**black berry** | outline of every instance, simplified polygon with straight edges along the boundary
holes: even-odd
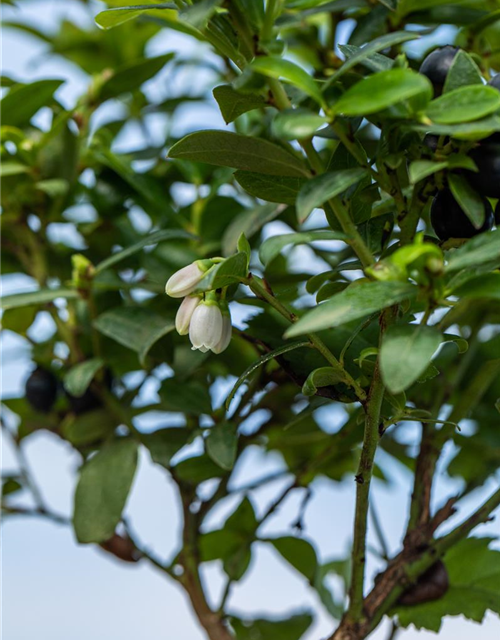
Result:
[[[487,197],[500,198],[500,140],[494,135],[482,143],[470,153],[470,157],[474,160],[479,170],[477,173],[473,172],[467,172],[467,177],[469,181],[480,194]]]
[[[441,96],[446,78],[455,57],[460,48],[447,45],[447,46],[434,50],[425,58],[420,67],[419,72],[427,77],[431,82],[434,88],[434,96]]]
[[[499,228],[500,228],[500,199],[496,206],[494,217],[496,227]]]
[[[28,402],[35,410],[46,413],[50,411],[56,399],[58,390],[58,382],[53,373],[41,367],[37,367],[31,374],[27,380],[25,386],[25,396]]]
[[[102,401],[99,395],[89,386],[82,396],[74,396],[67,392],[66,392],[70,405],[72,411],[78,415],[98,408],[102,406]],[[106,368],[104,375],[104,380],[103,382],[108,389],[110,389],[112,384],[112,376],[110,371]]]
[[[450,190],[446,189],[438,193],[434,199],[431,208],[431,223],[436,234],[440,240],[446,240],[450,238],[469,238],[491,229],[493,225],[494,218],[492,208],[488,201],[484,198],[485,212],[485,222],[479,230],[474,227],[453,196]]]

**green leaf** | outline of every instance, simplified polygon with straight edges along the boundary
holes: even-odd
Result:
[[[341,232],[325,230],[318,230],[316,231],[311,231],[273,236],[264,241],[259,250],[259,256],[262,263],[267,265],[280,254],[284,247],[291,245],[295,246],[301,244],[308,244],[315,241],[321,241],[336,240],[347,241],[347,235]]]
[[[171,427],[159,429],[151,433],[141,435],[141,442],[148,450],[153,461],[169,470],[171,459],[183,446],[187,444],[191,436],[191,430],[179,427]]]
[[[89,386],[95,375],[104,365],[104,361],[100,358],[93,358],[73,366],[66,374],[63,380],[63,384],[66,390],[69,393],[74,396],[79,397],[83,395]]]
[[[248,239],[254,236],[266,223],[275,219],[281,212],[285,206],[278,207],[269,204],[257,206],[251,209],[246,209],[240,214],[236,216],[226,229],[222,240],[223,256],[231,256],[237,249],[237,241],[243,232]]]
[[[103,11],[96,15],[95,20],[97,25],[104,29],[109,29],[120,25],[130,20],[134,19],[143,13],[164,10],[177,10],[177,5],[173,2],[167,2],[167,3],[135,5],[127,7],[114,8]]]
[[[151,233],[132,245],[113,254],[98,264],[95,268],[96,274],[116,264],[142,250],[144,247],[159,243],[166,240],[177,239],[186,239],[193,238],[192,235],[184,231],[176,229],[164,229]]]
[[[358,55],[360,56],[358,63],[364,66],[374,72],[385,71],[393,67],[394,61],[388,57],[378,53],[374,53],[365,57],[362,53],[363,49],[359,46],[348,44],[343,45],[339,45],[339,48],[345,56],[347,60],[351,59],[353,56]]]
[[[174,322],[146,308],[140,307],[127,307],[123,306],[107,311],[96,318],[93,324],[98,331],[122,345],[138,353],[139,359],[142,366],[146,366],[146,359],[149,352],[156,342],[176,328]]]
[[[169,157],[206,163],[214,165],[231,167],[242,170],[281,176],[308,176],[301,159],[282,148],[265,140],[224,131],[208,130],[189,134],[170,148]]]
[[[59,289],[41,289],[36,291],[25,293],[14,294],[2,297],[0,305],[0,308],[4,310],[34,305],[39,305],[54,301],[59,298],[70,299],[74,299],[79,297],[77,290],[66,288],[61,288]]]
[[[167,411],[182,412],[192,415],[211,414],[212,408],[210,395],[206,386],[200,382],[192,381],[184,381],[173,378],[169,378],[163,381],[159,392],[162,408]]]
[[[462,246],[450,252],[448,263],[445,268],[446,273],[474,267],[497,259],[500,264],[500,229],[495,230],[483,233],[469,240]]]
[[[310,341],[303,341],[291,344],[287,344],[265,354],[247,368],[240,376],[227,397],[225,404],[226,410],[228,410],[231,402],[239,388],[243,384],[247,377],[262,365],[275,358],[293,350],[304,347],[310,347]]]
[[[339,376],[339,372],[331,367],[322,367],[314,370],[308,376],[302,387],[302,393],[306,396],[314,396],[317,392],[319,387],[332,386],[344,381],[344,377]]]
[[[28,173],[32,170],[29,166],[16,162],[3,162],[0,166],[0,177],[3,178],[24,173]]]
[[[220,423],[209,429],[209,434],[205,441],[206,451],[210,458],[224,470],[230,470],[233,468],[237,452],[237,440],[238,440],[236,428],[230,423]]]
[[[272,123],[272,130],[275,137],[285,140],[294,140],[311,137],[317,130],[328,122],[325,118],[305,108],[300,108],[296,109],[291,109],[280,112],[276,115]]]
[[[464,177],[458,174],[450,174],[448,177],[448,184],[455,199],[471,222],[476,229],[480,229],[484,223],[485,219],[485,204],[483,199],[475,190]]]
[[[359,182],[366,174],[366,169],[359,168],[348,169],[332,172],[325,173],[318,176],[307,181],[301,189],[297,201],[297,213],[298,217],[301,222],[305,221],[312,211],[323,204],[330,199],[342,193],[351,186]]]
[[[472,85],[459,88],[442,95],[430,102],[425,112],[426,116],[435,123],[444,124],[466,123],[466,122],[478,120],[496,111],[500,108],[500,92],[492,87],[480,85]]]
[[[237,640],[300,640],[312,623],[314,618],[308,614],[303,613],[293,615],[282,620],[276,619],[247,619],[245,620],[232,617],[230,620],[232,626],[235,631]]]
[[[397,68],[375,74],[360,81],[347,90],[333,106],[333,112],[351,116],[367,115],[381,111],[395,104],[421,94],[425,95],[426,99],[430,99],[432,95],[432,86],[426,77],[410,70]]]
[[[73,522],[75,532],[77,539],[80,543],[100,543],[110,538],[114,533],[119,521],[132,485],[137,466],[138,452],[138,444],[132,440],[122,438],[104,447],[82,467],[75,495]]]
[[[227,258],[208,271],[204,278],[200,281],[195,292],[202,292],[221,288],[233,284],[238,283],[247,276],[247,254],[243,252],[239,252],[234,255]]]
[[[382,35],[363,47],[355,54],[350,57],[344,63],[330,78],[324,87],[328,87],[345,73],[361,62],[369,58],[373,54],[402,43],[420,38],[418,34],[412,34],[407,31],[398,31],[391,33]]]
[[[411,125],[410,129],[424,133],[432,133],[438,135],[448,135],[458,139],[471,140],[479,140],[488,136],[497,131],[500,131],[500,118],[495,115],[478,120],[477,122],[470,122],[455,124],[441,124],[433,123],[422,125]]]
[[[31,119],[43,106],[47,106],[53,102],[53,95],[58,88],[63,84],[64,80],[52,79],[41,80],[28,84],[20,84],[16,85],[4,96],[0,102],[0,107],[2,115],[2,126],[21,127],[28,124]]]
[[[174,58],[174,53],[168,53],[163,55],[152,58],[146,58],[123,65],[117,68],[114,74],[102,84],[98,96],[100,100],[104,101],[124,93],[136,91],[141,87],[143,83],[152,78],[161,71],[168,62]]]
[[[266,102],[262,96],[254,94],[244,94],[237,91],[229,85],[221,85],[213,89],[213,94],[219,106],[221,113],[227,125],[232,122],[239,116],[249,111],[267,106]]]
[[[384,337],[380,351],[380,364],[383,380],[389,391],[395,395],[407,389],[420,378],[430,363],[433,355],[441,344],[441,333],[436,329],[422,325],[409,325],[397,325],[389,327]]]
[[[400,624],[405,627],[413,624],[418,630],[423,628],[438,632],[445,616],[463,616],[478,623],[482,622],[488,609],[500,614],[500,551],[488,548],[491,538],[468,538],[455,545],[443,558],[449,576],[449,587],[445,594],[437,600],[406,607],[398,606],[396,611]]]
[[[442,342],[447,343],[451,342],[455,343],[458,349],[459,354],[465,353],[468,349],[468,342],[463,337],[452,334],[445,333],[442,337]]]
[[[409,173],[410,183],[414,184],[434,174],[447,168],[448,166],[447,161],[438,162],[430,160],[416,160],[412,162],[409,167]]]
[[[111,435],[118,425],[118,421],[105,409],[98,409],[93,411],[89,411],[79,415],[73,415],[62,422],[61,429],[63,437],[76,447],[87,445],[103,439]]]
[[[174,469],[177,477],[184,482],[195,486],[210,479],[222,477],[225,473],[220,466],[215,463],[206,455],[192,457],[184,460],[175,465]]]
[[[482,274],[479,276],[470,280],[461,286],[453,290],[453,294],[461,298],[469,298],[476,299],[480,298],[500,300],[500,273],[490,273],[488,274]]]
[[[273,78],[282,79],[298,88],[315,100],[321,105],[325,105],[324,100],[318,84],[306,71],[294,63],[278,57],[272,56],[266,57],[258,57],[251,63],[250,68],[254,71]]]
[[[335,327],[356,320],[360,319],[373,313],[408,299],[416,297],[418,289],[414,286],[406,283],[386,282],[356,283],[305,314],[302,318],[285,333],[285,337],[291,337]]]
[[[244,190],[254,197],[270,202],[294,205],[299,192],[302,187],[306,182],[305,178],[296,177],[274,176],[251,172],[243,171],[236,171],[234,177]]]
[[[459,50],[454,59],[446,77],[443,92],[444,94],[464,86],[475,85],[483,85],[481,72],[471,56],[463,50]]]
[[[283,537],[268,539],[266,541],[271,543],[282,557],[298,571],[307,578],[310,583],[314,582],[318,566],[317,556],[313,546],[309,542],[304,539],[291,536],[283,536]]]
[[[181,10],[179,14],[180,19],[195,27],[200,28],[204,27],[213,14],[218,6],[221,5],[223,0],[200,0],[196,3]]]

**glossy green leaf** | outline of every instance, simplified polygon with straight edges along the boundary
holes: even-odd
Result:
[[[138,452],[138,444],[132,440],[122,438],[105,446],[82,467],[75,495],[73,522],[75,532],[77,539],[80,543],[98,543],[109,539],[114,533],[119,521],[132,485],[137,466]]]
[[[112,76],[102,84],[98,95],[99,99],[104,101],[117,96],[123,93],[137,91],[143,83],[152,78],[174,57],[174,53],[169,53],[152,58],[146,58],[118,67]]]
[[[179,18],[191,25],[198,28],[204,27],[215,11],[217,7],[221,5],[223,0],[200,0],[196,3],[183,9],[179,12]]]
[[[485,204],[483,199],[462,175],[453,173],[448,176],[448,184],[453,196],[476,229],[480,229],[484,223],[485,219]]]
[[[497,111],[500,109],[500,92],[492,87],[480,85],[472,85],[459,88],[449,92],[433,100],[428,106],[425,112],[426,116],[432,121],[439,124],[446,124],[465,123],[471,121],[479,120],[484,117]]]
[[[391,69],[373,75],[360,81],[347,90],[333,106],[334,112],[350,116],[356,116],[367,115],[381,111],[391,106],[419,95],[424,95],[427,101],[432,95],[432,87],[428,79],[422,75],[406,69]]]
[[[237,91],[229,85],[220,85],[213,90],[213,95],[217,102],[223,117],[227,124],[233,122],[236,118],[245,113],[252,110],[265,107],[267,104],[263,97],[259,95],[248,93],[241,93]]]
[[[270,202],[280,203],[294,205],[300,190],[306,182],[305,178],[296,177],[274,176],[258,173],[243,171],[238,171],[233,175],[236,180],[244,190],[254,197]]]
[[[291,337],[335,327],[364,317],[405,300],[414,298],[417,294],[417,288],[411,284],[394,282],[366,282],[364,283],[356,283],[305,314],[301,319],[286,332],[285,337]]]
[[[397,325],[389,327],[384,337],[380,351],[380,366],[383,379],[390,393],[397,394],[409,388],[413,383],[417,381],[427,368],[434,354],[441,343],[441,335],[438,330],[427,326],[411,325]]]
[[[238,283],[247,276],[247,256],[245,252],[240,252],[227,258],[221,263],[209,270],[205,276],[199,283],[196,289],[197,293],[221,288],[233,284]]]
[[[481,73],[477,65],[472,58],[467,52],[460,50],[455,57],[446,78],[443,90],[444,94],[464,86],[473,85],[483,85]]]
[[[384,71],[392,68],[394,63],[393,59],[378,53],[373,53],[366,58],[362,53],[362,49],[361,47],[349,44],[339,45],[339,48],[346,58],[348,60],[357,54],[360,58],[358,63],[374,72]]]
[[[500,273],[489,273],[487,274],[483,274],[466,282],[466,283],[453,290],[453,294],[461,298],[470,298],[475,299],[482,298],[500,300]]]
[[[281,556],[298,571],[310,582],[314,581],[318,565],[316,553],[313,546],[306,540],[302,538],[298,538],[291,536],[284,536],[266,540],[271,543]]]
[[[301,222],[305,221],[312,211],[323,204],[330,199],[346,191],[348,188],[357,183],[366,175],[366,169],[359,168],[348,169],[332,172],[325,173],[309,180],[304,184],[300,191],[296,204],[298,217]]]
[[[449,253],[448,263],[445,268],[446,272],[451,272],[478,266],[497,259],[499,265],[500,263],[500,229],[486,232],[469,240],[462,246],[454,250]]]
[[[104,29],[109,29],[120,25],[139,16],[144,13],[151,11],[153,16],[155,11],[174,10],[178,9],[177,5],[173,2],[166,3],[135,5],[124,7],[113,8],[103,11],[96,15],[95,20],[96,24]]]
[[[83,362],[73,366],[66,374],[63,380],[63,384],[66,390],[72,395],[78,397],[82,396],[89,386],[97,372],[103,367],[104,361],[100,358],[92,358]]]
[[[320,104],[324,104],[324,100],[317,81],[304,70],[296,64],[287,60],[273,56],[266,57],[257,57],[251,64],[251,69],[258,73],[275,78],[284,80],[292,84],[314,99]]]
[[[169,157],[195,161],[214,165],[231,167],[242,170],[281,176],[306,176],[307,172],[301,160],[296,156],[281,147],[262,139],[242,135],[230,132],[215,131],[201,131],[190,134],[170,148]]]
[[[438,135],[448,135],[458,139],[469,140],[479,140],[485,138],[495,132],[500,130],[500,119],[497,115],[492,115],[474,122],[469,122],[453,124],[441,124],[433,123],[422,125],[411,125],[411,129],[424,133],[432,133]]]
[[[347,238],[346,234],[340,232],[325,230],[320,230],[316,231],[311,231],[273,236],[264,241],[261,246],[259,252],[260,261],[265,265],[269,264],[272,260],[278,256],[284,247],[291,245],[295,246],[301,244],[308,244],[315,241],[340,240],[346,242]]]
[[[420,38],[417,34],[413,34],[406,31],[397,31],[392,33],[382,35],[364,46],[347,60],[344,63],[330,78],[326,85],[327,87],[348,71],[361,62],[369,58],[373,54],[396,45]]]
[[[109,310],[97,317],[93,324],[99,332],[124,346],[137,352],[141,365],[145,367],[148,354],[153,346],[163,337],[175,329],[175,323],[146,308],[136,306],[132,307],[124,306]]]
[[[274,119],[272,125],[273,134],[277,138],[285,140],[296,140],[311,137],[320,127],[324,126],[327,120],[318,114],[303,108],[284,110],[277,114]]]
[[[10,162],[3,162],[0,166],[0,177],[3,178],[11,176],[30,172],[31,168],[27,165],[16,162]]]

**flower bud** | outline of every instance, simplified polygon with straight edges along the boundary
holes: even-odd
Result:
[[[175,320],[175,325],[177,332],[181,335],[186,335],[189,333],[189,329],[192,316],[196,308],[200,302],[200,297],[196,296],[186,296],[179,307]]]
[[[207,296],[206,300],[201,301],[192,314],[189,330],[189,337],[191,341],[193,350],[198,349],[204,353],[212,349],[218,345],[222,338],[223,322],[221,311],[217,302],[215,296]]]
[[[229,309],[227,303],[221,303],[222,323],[222,333],[221,338],[217,345],[211,349],[213,353],[218,354],[222,353],[229,345],[232,335],[232,330],[231,317]]]
[[[212,265],[211,260],[199,260],[179,270],[173,274],[167,282],[165,290],[170,297],[178,298],[187,296],[194,291],[199,283],[203,278],[208,270]]]

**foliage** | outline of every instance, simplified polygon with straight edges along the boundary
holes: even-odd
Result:
[[[500,491],[444,537],[434,532],[451,515],[456,502],[492,478],[499,467],[500,334],[500,228],[493,229],[487,213],[493,206],[499,224],[500,91],[491,80],[499,71],[500,6],[497,0],[446,2],[438,0],[208,0],[134,4],[114,1],[94,17],[99,29],[64,21],[52,35],[14,20],[6,27],[28,32],[89,76],[87,91],[70,107],[61,97],[62,81],[53,77],[26,84],[4,76],[2,136],[3,273],[30,276],[33,289],[6,296],[2,301],[4,329],[18,333],[30,346],[33,363],[57,380],[57,400],[46,411],[34,406],[30,395],[3,400],[18,424],[10,433],[19,449],[35,430],[46,429],[70,444],[82,457],[72,522],[79,543],[94,543],[127,561],[151,561],[188,594],[201,625],[211,640],[301,638],[312,622],[312,612],[303,611],[281,619],[252,619],[230,608],[230,588],[248,572],[256,543],[270,544],[307,583],[332,618],[332,639],[363,639],[388,615],[400,625],[439,630],[443,616],[461,614],[480,622],[488,609],[499,612],[499,560],[489,541],[468,536],[500,503]],[[322,563],[313,544],[295,532],[276,538],[263,538],[262,527],[291,492],[313,491],[320,476],[335,484],[347,477],[356,480],[356,512],[350,557]],[[150,555],[134,537],[122,515],[134,477],[140,447],[171,476],[182,499],[183,533],[176,556],[165,564]],[[415,474],[409,521],[401,549],[367,590],[365,563],[370,482],[392,458]],[[234,476],[248,448],[280,455],[288,485],[264,514],[257,515],[249,486],[222,527],[206,531],[207,514],[235,493]],[[164,294],[165,282],[188,281],[176,272],[192,264],[187,274],[198,276],[183,294],[200,299],[193,315],[205,304],[212,322],[228,328],[228,306],[248,312],[227,346],[213,336],[196,351],[175,330],[179,301]],[[443,22],[454,27],[453,43],[459,47],[439,87],[418,70],[426,47],[414,48],[415,41],[435,32]],[[439,241],[431,225],[430,208],[435,194],[447,190],[464,216],[463,235]],[[440,450],[451,440],[456,448],[446,472],[463,480],[463,491],[435,513],[430,501]],[[154,36],[174,30],[210,48],[212,56],[147,55]],[[228,579],[221,606],[211,610],[200,576],[200,564],[219,560]],[[194,105],[217,105],[227,126],[209,131],[194,109],[188,134],[180,138],[179,112]],[[406,595],[423,581],[440,557],[449,582],[441,592],[409,604]],[[24,512],[15,499],[32,488],[23,474],[4,478],[4,510],[7,517]],[[190,66],[203,71],[207,80],[184,95],[172,92],[176,77]],[[484,149],[492,156],[491,173],[479,183],[473,154]],[[322,427],[319,410],[326,407],[344,419],[334,435]],[[144,434],[136,420],[152,410],[161,415],[161,428]],[[42,313],[53,318],[53,335],[41,340],[33,326]],[[401,424],[418,422],[420,441],[409,443],[400,437]],[[157,380],[159,393],[154,402],[141,402],[146,383]],[[159,73],[165,86],[161,99],[147,88]],[[120,151],[134,127],[142,133],[126,153]],[[342,578],[343,594],[331,593],[328,576]],[[112,104],[119,105],[114,119],[104,121],[99,115]],[[347,24],[355,24],[345,43],[337,41]],[[140,554],[117,552],[117,540]],[[58,518],[39,504],[33,514]],[[461,432],[458,425],[467,418],[475,428]],[[216,390],[228,388],[227,396],[215,404]],[[276,236],[274,221],[289,231]],[[57,236],[57,228],[71,229],[72,235]],[[374,463],[377,447],[387,455]],[[140,373],[133,387],[129,373]]]

